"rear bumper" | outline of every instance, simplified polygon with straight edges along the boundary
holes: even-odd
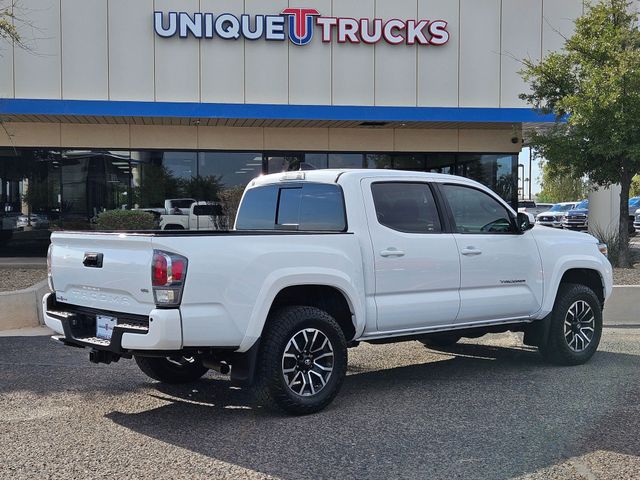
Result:
[[[135,316],[114,312],[104,312],[81,308],[56,302],[54,294],[47,294],[43,299],[43,314],[46,325],[61,336],[59,340],[68,345],[91,348],[97,350],[111,352],[118,355],[127,355],[138,351],[151,352],[155,351],[170,352],[180,351],[183,347],[181,317],[178,309],[158,309],[152,310],[148,317]],[[115,326],[110,340],[105,340],[95,337],[95,314],[103,314],[117,317],[119,323]]]

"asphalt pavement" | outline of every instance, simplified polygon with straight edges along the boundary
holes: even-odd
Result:
[[[171,479],[186,478],[341,478],[500,479],[504,478],[603,479],[640,478],[640,328],[606,328],[600,350],[587,366],[554,367],[544,364],[535,350],[522,346],[517,335],[509,333],[468,340],[447,352],[427,349],[416,341],[380,346],[364,344],[350,351],[350,370],[340,395],[326,411],[308,417],[290,417],[255,406],[248,392],[230,386],[224,377],[213,373],[190,386],[164,386],[148,380],[130,360],[107,366],[89,364],[85,350],[62,347],[46,337],[0,337],[0,478],[22,479],[137,478]]]

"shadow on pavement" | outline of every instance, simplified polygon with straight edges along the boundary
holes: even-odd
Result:
[[[206,379],[188,386],[158,386],[156,396],[168,402],[163,406],[135,414],[112,412],[106,416],[121,426],[169,444],[229,463],[286,479],[347,477],[374,478],[408,477],[431,478],[505,478],[531,473],[569,458],[598,450],[604,450],[640,456],[640,411],[637,406],[638,386],[623,378],[640,365],[638,357],[601,351],[588,365],[566,368],[545,366],[535,351],[463,343],[442,353],[442,359],[426,363],[349,375],[338,398],[326,411],[308,417],[291,417],[256,407],[247,391],[231,387],[224,380]]]

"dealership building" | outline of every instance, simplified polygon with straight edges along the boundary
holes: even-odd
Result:
[[[471,177],[489,186],[509,202],[518,201],[518,157],[528,130],[554,120],[531,110],[518,96],[528,89],[519,75],[521,58],[535,59],[560,48],[583,9],[582,0],[22,0],[15,12],[23,46],[0,43],[0,114],[4,127],[0,132],[0,208],[5,217],[30,212],[42,217],[41,230],[67,225],[79,228],[107,209],[161,207],[164,199],[185,197],[222,202],[256,175],[304,168],[389,168],[450,173]]]

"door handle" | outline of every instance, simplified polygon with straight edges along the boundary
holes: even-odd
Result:
[[[467,247],[461,250],[461,254],[467,256],[476,256],[482,254],[482,251],[473,247]]]
[[[85,252],[83,260],[83,265],[86,267],[98,268],[102,268],[103,264],[103,253],[95,253]]]
[[[398,250],[394,248],[388,248],[388,249],[381,251],[380,254],[383,257],[401,257],[405,255],[406,254],[402,251]]]

